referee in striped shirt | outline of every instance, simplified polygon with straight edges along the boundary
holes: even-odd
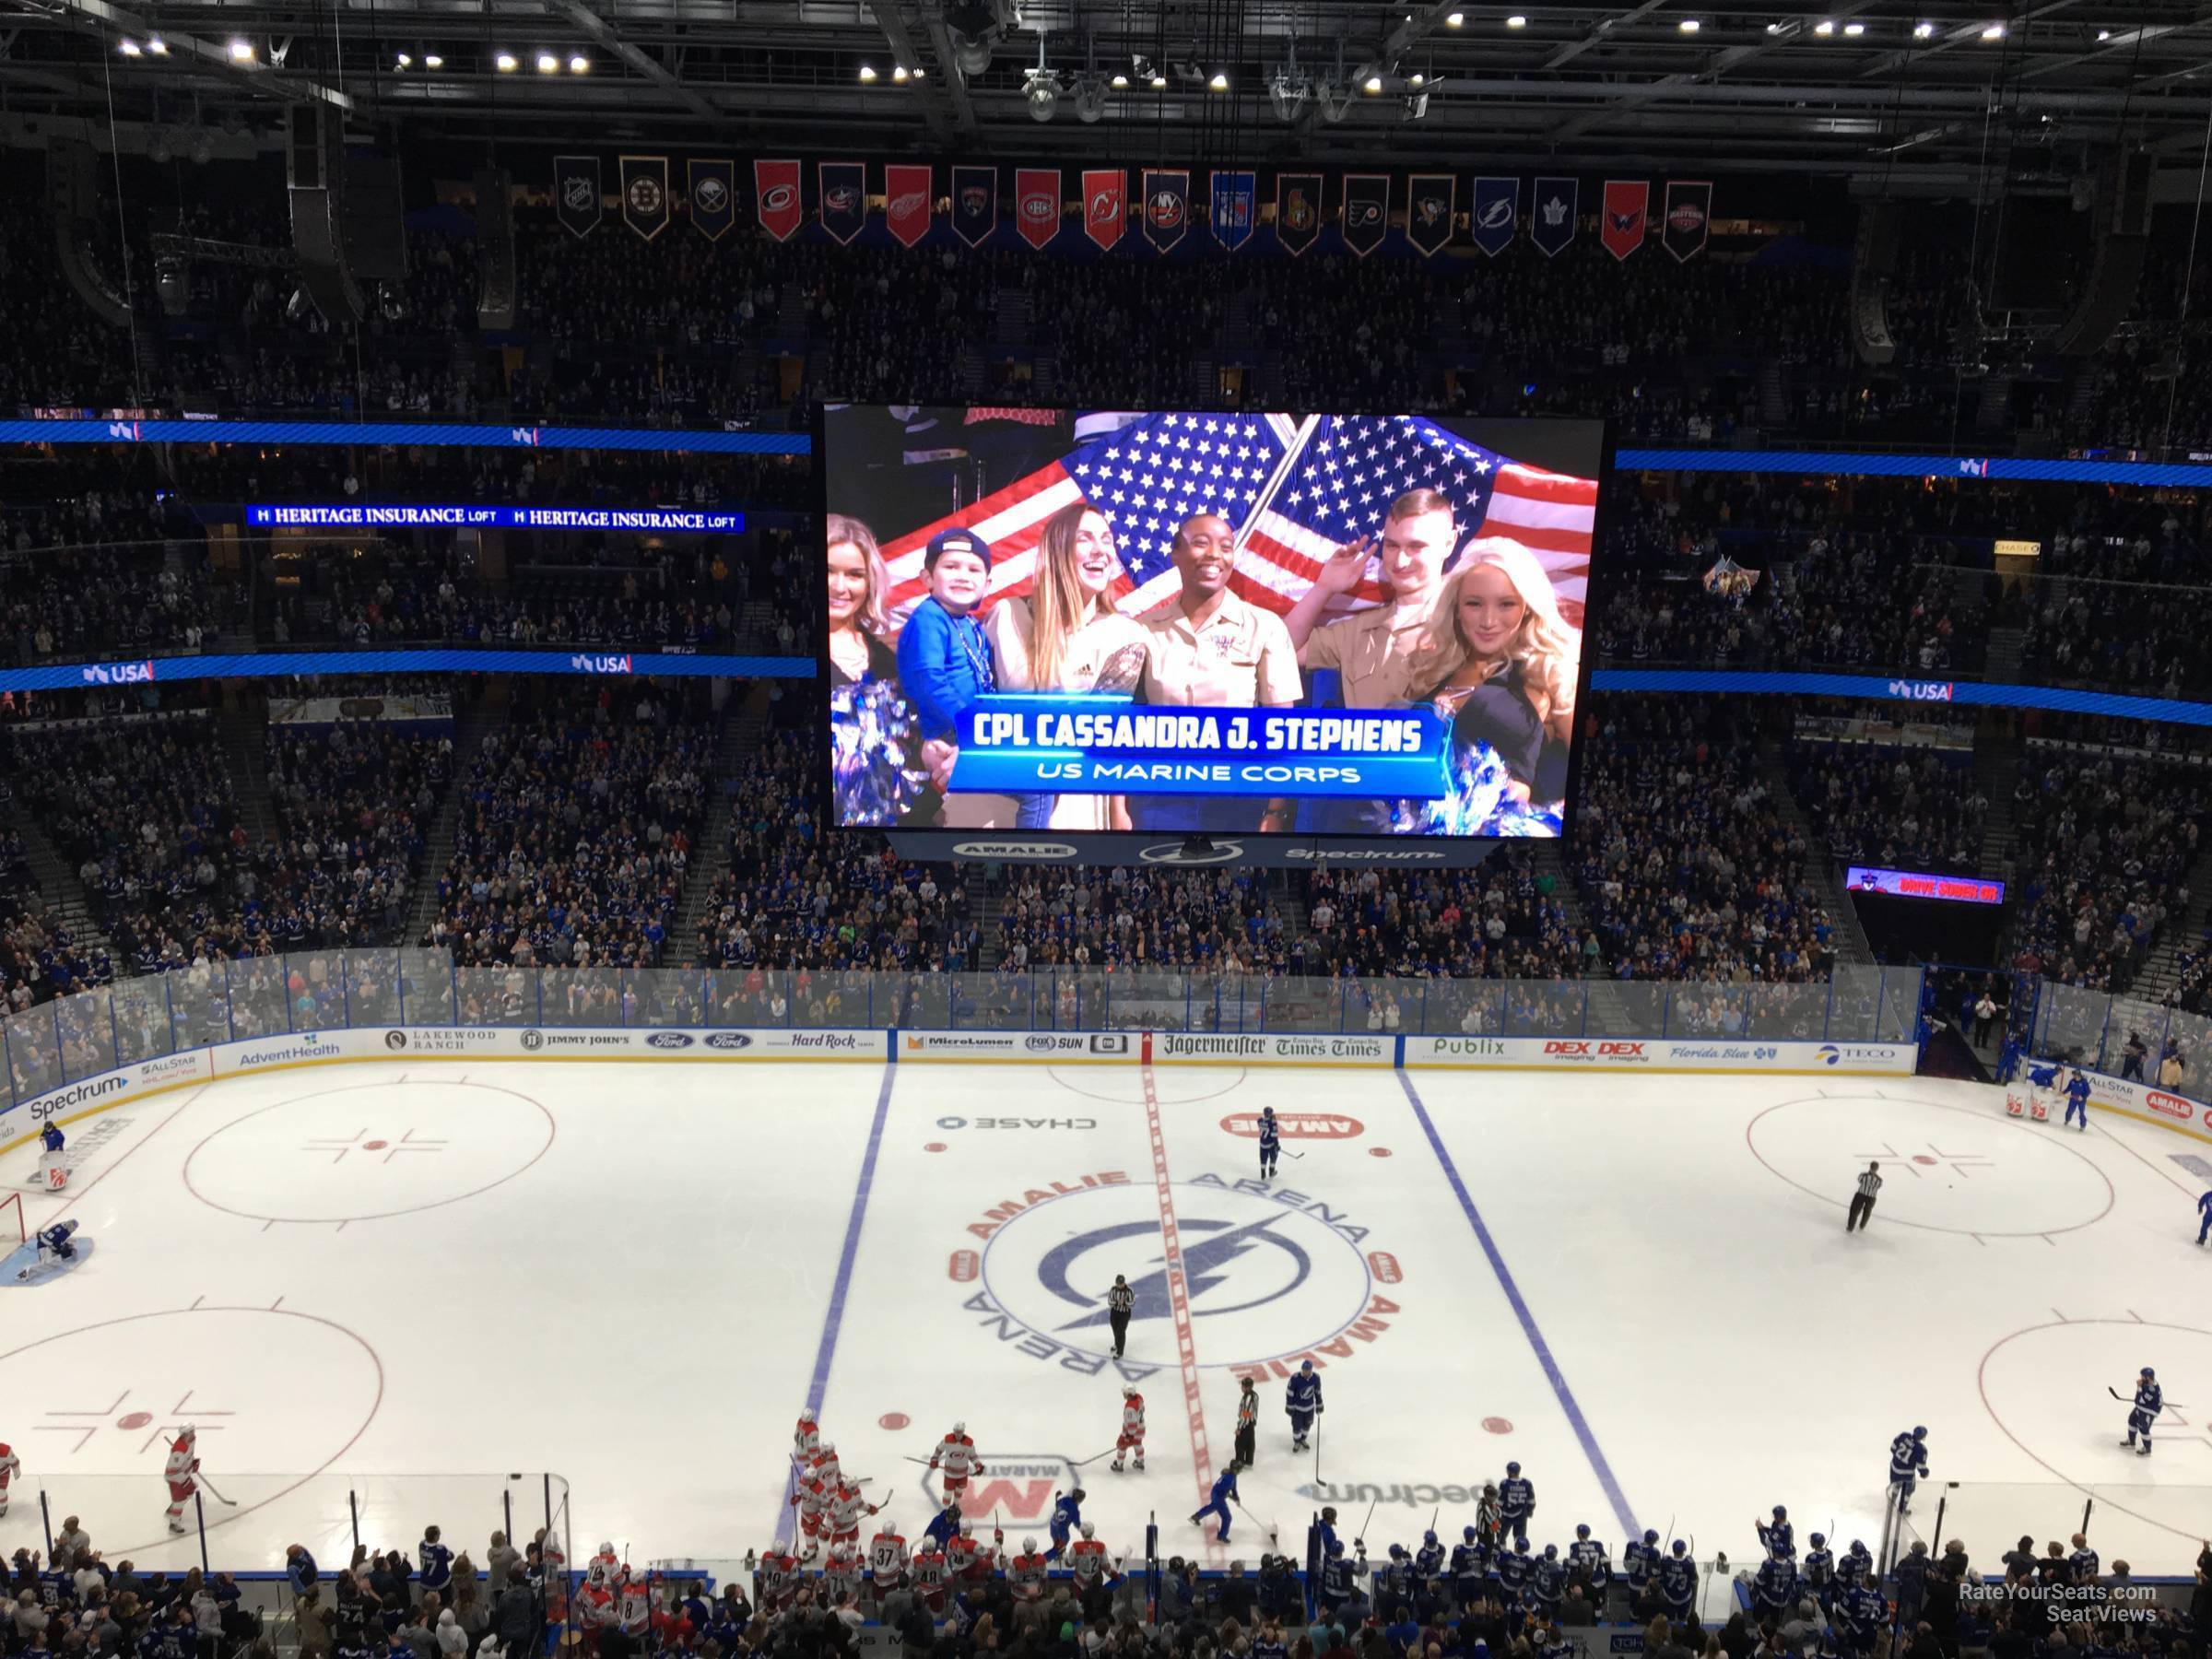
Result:
[[[1857,1177],[1857,1191],[1850,1202],[1846,1231],[1850,1232],[1860,1229],[1870,1219],[1882,1182],[1878,1172],[1878,1161],[1870,1161],[1866,1170]]]
[[[1110,1288],[1107,1300],[1113,1342],[1112,1356],[1117,1359],[1124,1357],[1127,1327],[1134,1305],[1134,1290],[1122,1275],[1117,1275],[1113,1286]]]

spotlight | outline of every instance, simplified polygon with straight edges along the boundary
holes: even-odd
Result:
[[[496,56],[496,65],[499,71],[504,73],[512,72],[518,67],[518,60],[512,53],[501,52]]]
[[[555,53],[541,52],[535,57],[535,68],[539,74],[550,74],[557,73],[559,67],[559,61]]]
[[[1679,21],[1677,26],[1680,32],[1688,34],[1698,32],[1701,27],[1700,20],[1696,18],[1684,18]]]
[[[1988,24],[1982,29],[1980,37],[1983,41],[1994,41],[2003,39],[2006,29],[2002,22]]]
[[[910,79],[910,73],[903,65],[895,65],[892,77],[895,84],[904,84]]]
[[[1376,95],[1382,92],[1383,85],[1382,76],[1378,75],[1371,75],[1362,83],[1362,90],[1369,95]]]
[[[121,54],[131,59],[141,55],[141,48],[134,41],[125,38],[119,42],[118,50]]]
[[[1823,19],[1815,26],[1814,31],[1817,36],[1825,37],[1830,36],[1834,33],[1836,26],[1832,20]]]
[[[402,52],[396,54],[395,66],[402,71],[412,65],[413,60],[409,53]]]
[[[877,73],[872,66],[864,64],[859,67],[858,76],[859,80],[864,83],[873,83],[877,77]],[[903,78],[902,71],[899,78]]]
[[[1079,120],[1086,124],[1096,124],[1105,112],[1106,88],[1104,81],[1094,74],[1087,74],[1078,78],[1076,88],[1076,112]]]
[[[182,260],[166,256],[156,263],[157,290],[164,312],[171,316],[183,315],[189,304],[189,270]]]
[[[1416,89],[1425,86],[1426,77],[1423,74],[1417,72],[1409,76],[1409,85]]]
[[[285,307],[285,313],[288,319],[297,321],[306,313],[312,302],[304,288],[295,288]]]
[[[1165,90],[1170,83],[1162,71],[1156,69],[1151,72],[1148,81],[1149,88],[1156,91]]]
[[[955,30],[953,35],[955,65],[963,75],[971,77],[982,75],[989,70],[994,53],[994,42],[988,35],[971,36]]]
[[[145,50],[153,55],[163,56],[167,54],[168,49],[164,41],[158,35],[149,37],[146,43]]]
[[[236,63],[253,63],[255,58],[255,50],[251,42],[241,38],[234,38],[229,41],[228,50],[229,58]]]
[[[1218,71],[1209,78],[1208,85],[1210,89],[1216,92],[1223,92],[1229,90],[1230,81],[1225,72]]]
[[[441,55],[434,53],[425,54],[424,61],[425,66],[432,70],[441,69],[443,65],[444,60]]]
[[[1117,72],[1112,76],[1109,84],[1115,90],[1126,89],[1130,85],[1129,77],[1125,73]]]
[[[1527,19],[1525,16],[1515,14],[1508,17],[1505,20],[1506,27],[1514,29],[1519,29],[1526,27]]]
[[[1914,38],[1924,40],[1930,38],[1935,34],[1936,27],[1934,22],[1924,20],[1917,23],[1912,31]]]
[[[571,55],[567,63],[571,74],[587,74],[591,66],[590,61],[587,56],[580,53]]]
[[[1445,22],[1449,28],[1461,28],[1465,22],[1464,13],[1459,11],[1453,11],[1446,15]]]
[[[1040,123],[1050,123],[1055,116],[1059,94],[1057,88],[1050,73],[1041,69],[1031,72],[1025,82],[1024,95],[1030,119]]]
[[[2097,36],[2098,41],[2102,42],[2110,40],[2112,31],[2108,29],[2100,29]]]

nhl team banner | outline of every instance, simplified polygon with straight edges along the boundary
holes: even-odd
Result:
[[[1039,792],[1111,794],[1131,789],[1161,795],[1278,797],[1290,791],[1310,798],[1441,800],[1453,792],[1446,766],[1453,725],[1431,708],[1365,712],[1194,707],[1166,710],[1141,705],[1124,694],[1034,695],[987,692],[958,715],[959,759],[948,787],[953,792],[1020,794]]]
[[[1085,230],[1094,243],[1103,251],[1112,251],[1121,241],[1126,222],[1126,172],[1119,168],[1111,170],[1085,170],[1082,174]]]
[[[1649,188],[1648,181],[1606,180],[1604,185],[1601,239],[1605,247],[1618,260],[1624,260],[1641,247],[1647,229]]]
[[[695,227],[712,241],[717,241],[734,226],[735,206],[735,168],[732,159],[688,159],[688,197],[689,216]]]
[[[665,156],[620,156],[619,160],[624,219],[634,231],[650,242],[668,226],[671,211],[668,189],[668,169]]]
[[[1535,181],[1532,200],[1530,237],[1535,245],[1548,257],[1555,256],[1568,247],[1575,233],[1578,210],[1579,182],[1576,178],[1539,177]]]
[[[933,168],[926,164],[886,164],[886,223],[892,236],[905,247],[912,248],[928,230],[933,210]]]
[[[980,246],[995,229],[997,218],[998,169],[990,165],[960,165],[952,169],[951,218],[955,232],[971,247]]]
[[[858,161],[840,162],[824,161],[818,164],[819,216],[824,229],[841,245],[849,245],[864,228],[865,216],[865,164]]]
[[[1042,249],[1059,231],[1062,208],[1062,176],[1060,169],[1018,169],[1016,176],[1016,218],[1019,235],[1034,248]]]
[[[1387,229],[1391,182],[1390,174],[1347,174],[1343,177],[1343,238],[1347,246],[1356,254],[1364,258],[1381,246]]]
[[[1406,226],[1406,241],[1423,255],[1433,256],[1447,247],[1453,237],[1456,210],[1456,174],[1414,174],[1409,177]]]
[[[1488,256],[1494,257],[1503,253],[1512,242],[1516,231],[1520,182],[1517,177],[1477,176],[1473,182],[1471,228],[1474,242]]]
[[[1256,217],[1256,181],[1254,172],[1215,171],[1211,175],[1211,221],[1214,237],[1226,249],[1233,252],[1241,248],[1251,236]]]
[[[1320,232],[1324,178],[1318,173],[1277,173],[1276,228],[1278,244],[1294,256],[1302,254],[1313,245]]]
[[[576,237],[587,236],[600,223],[603,214],[602,160],[598,156],[559,156],[555,159],[555,192],[559,221]]]
[[[1147,240],[1158,252],[1166,253],[1182,241],[1189,220],[1190,172],[1186,170],[1146,170],[1143,175],[1143,200],[1144,231]]]
[[[1667,183],[1663,240],[1669,253],[1679,262],[1686,262],[1704,250],[1707,242],[1712,184],[1709,182],[1671,181]]]
[[[757,208],[756,215],[761,229],[779,242],[786,241],[799,229],[804,218],[800,162],[796,159],[755,160],[753,164]]]

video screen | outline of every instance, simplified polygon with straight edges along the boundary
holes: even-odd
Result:
[[[833,820],[847,827],[1053,832],[1504,838],[1561,836],[1583,671],[1583,617],[1604,447],[1602,423],[1300,414],[845,406],[825,411],[820,437]]]

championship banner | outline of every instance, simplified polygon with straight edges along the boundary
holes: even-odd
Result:
[[[690,221],[712,241],[717,241],[731,229],[735,219],[735,204],[734,161],[727,159],[694,159],[688,160],[688,198]]]
[[[928,231],[933,211],[933,168],[926,164],[886,164],[886,221],[890,233],[902,245],[912,249]]]
[[[1294,256],[1302,254],[1312,246],[1320,231],[1324,185],[1323,176],[1317,173],[1277,174],[1276,229],[1278,244]]]
[[[1155,250],[1164,253],[1178,244],[1187,230],[1189,215],[1190,174],[1187,170],[1147,170],[1143,174],[1144,234]]]
[[[804,220],[800,164],[796,159],[754,160],[757,218],[761,229],[779,242],[787,241],[797,231]]]
[[[962,165],[952,169],[951,219],[956,233],[971,247],[980,246],[995,229],[997,218],[998,169],[993,165]]]
[[[1686,262],[1704,250],[1707,242],[1712,185],[1710,182],[1669,181],[1666,189],[1663,242],[1677,262]]]
[[[587,236],[599,224],[603,216],[602,160],[598,156],[558,156],[554,164],[554,188],[559,222],[576,237]]]
[[[1573,178],[1539,177],[1534,182],[1530,237],[1535,245],[1548,257],[1557,255],[1568,246],[1575,233],[1578,210],[1579,181]]]
[[[1442,251],[1453,239],[1456,210],[1456,174],[1416,174],[1409,176],[1406,226],[1406,240],[1418,253],[1430,257]]]
[[[1431,708],[1382,711],[1313,711],[1206,707],[1166,710],[1136,704],[1124,694],[991,694],[981,695],[958,718],[959,760],[948,787],[953,793],[1020,794],[1039,792],[1277,797],[1290,794],[1319,798],[1439,800],[1453,793],[1446,764],[1452,724]]]
[[[1213,234],[1221,246],[1232,252],[1241,248],[1251,236],[1256,218],[1256,182],[1253,171],[1214,171],[1211,175],[1211,220]]]
[[[1119,168],[1109,170],[1085,170],[1082,173],[1085,230],[1101,251],[1112,251],[1121,241],[1126,222],[1126,172]]]
[[[1387,231],[1391,180],[1388,174],[1347,174],[1343,177],[1343,238],[1346,244],[1357,256],[1365,257],[1380,247]]]
[[[667,158],[623,155],[619,159],[623,215],[629,227],[646,241],[651,241],[668,226],[671,211],[667,184]]]
[[[1516,232],[1518,214],[1519,178],[1479,176],[1474,179],[1471,228],[1474,242],[1487,256],[1495,257],[1511,246]]]
[[[1034,248],[1042,249],[1058,234],[1062,213],[1062,174],[1059,169],[1018,169],[1016,176],[1016,218],[1019,235]]]
[[[1601,241],[1617,260],[1624,260],[1641,246],[1647,228],[1649,188],[1648,182],[1610,180],[1604,182]]]
[[[823,229],[841,245],[850,245],[865,223],[865,165],[862,162],[825,162],[818,163],[819,215]]]

